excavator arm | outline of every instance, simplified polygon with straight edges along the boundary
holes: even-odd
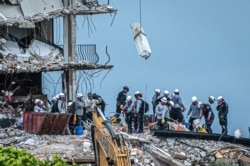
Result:
[[[97,107],[95,111],[92,114],[92,120],[93,120],[91,128],[92,135],[92,139],[95,155],[95,161],[97,166],[131,166],[131,163],[129,155],[129,150],[126,144],[122,135],[118,134],[115,133],[110,123],[103,114],[101,110]]]

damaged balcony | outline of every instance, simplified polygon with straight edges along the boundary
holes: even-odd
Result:
[[[57,17],[62,17],[69,14],[80,15],[98,14],[113,13],[117,11],[117,9],[115,9],[111,6],[109,6],[109,0],[107,2],[107,4],[102,5],[98,3],[98,0],[74,0],[74,3],[70,4],[64,4],[62,0],[52,0],[54,1],[46,0],[39,0],[34,3],[33,0],[24,0],[20,1],[14,0],[2,0],[0,3],[0,26],[14,26],[20,28],[35,28],[35,23],[40,22],[46,20],[50,20]],[[70,5],[75,4],[72,6]]]

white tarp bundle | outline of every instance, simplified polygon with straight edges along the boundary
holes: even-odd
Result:
[[[133,23],[132,25],[131,23],[131,27],[134,37],[134,39],[138,53],[140,56],[146,59],[150,57],[151,53],[151,50],[146,36],[143,29],[140,25],[140,23]]]

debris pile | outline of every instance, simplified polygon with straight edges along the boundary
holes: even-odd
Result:
[[[209,165],[207,164],[217,162],[234,165],[250,165],[250,151],[248,147],[220,141],[215,141],[180,138],[169,138],[155,137],[151,135],[149,129],[143,134],[134,134],[130,135],[124,132],[120,131],[119,134],[122,134],[126,140],[130,150],[130,156],[136,165],[143,165],[147,166],[158,165],[175,165],[179,166],[198,165]],[[84,130],[84,134],[80,136],[74,135],[40,135],[30,134],[18,129],[12,128],[0,129],[0,145],[5,146],[15,146],[13,147],[24,149],[28,152],[34,154],[37,158],[44,159],[50,159],[54,153],[61,157],[66,159],[70,162],[79,163],[89,163],[94,162],[94,153],[92,144],[90,131],[88,129]]]

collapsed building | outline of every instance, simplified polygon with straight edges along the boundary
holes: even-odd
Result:
[[[0,91],[1,89],[0,108],[2,113],[15,112],[22,110],[30,111],[33,106],[33,102],[35,98],[40,98],[47,104],[48,95],[43,93],[42,84],[42,74],[55,71],[62,71],[62,92],[65,92],[67,100],[74,99],[76,92],[76,73],[80,70],[102,70],[111,69],[114,65],[108,65],[110,58],[107,52],[105,54],[109,60],[104,64],[99,64],[100,57],[96,52],[96,45],[92,44],[84,45],[77,45],[76,40],[76,16],[81,15],[90,15],[99,14],[114,13],[118,11],[108,4],[100,5],[98,0],[57,0],[53,1],[47,0],[40,0],[35,2],[31,0],[18,1],[16,0],[4,0],[0,2]],[[54,41],[54,18],[63,18],[63,45],[56,45]],[[92,51],[91,55],[87,54]]]

